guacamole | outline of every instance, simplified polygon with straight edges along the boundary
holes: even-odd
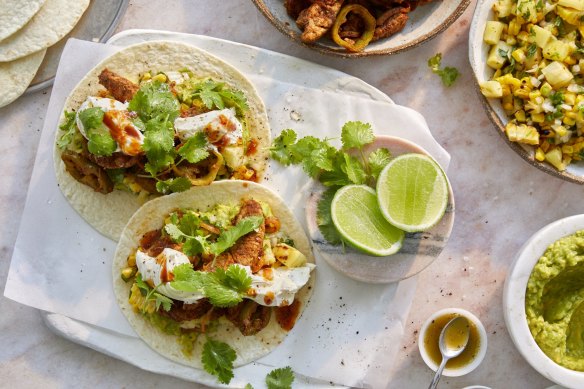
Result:
[[[557,363],[569,369],[580,371],[584,371],[584,230],[558,240],[549,246],[543,255],[536,264],[528,281],[526,293],[526,314],[529,327],[535,340],[544,353]]]

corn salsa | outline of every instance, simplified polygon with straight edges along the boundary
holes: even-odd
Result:
[[[584,154],[584,0],[498,0],[493,3],[494,19],[487,21],[482,40],[490,46],[486,64],[495,71],[491,79],[480,84],[481,92],[485,97],[500,99],[504,110],[510,119],[505,128],[505,133],[510,141],[534,146],[536,160],[549,163],[562,172],[571,162],[583,160]]]

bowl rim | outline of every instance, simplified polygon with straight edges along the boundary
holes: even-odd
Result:
[[[490,9],[495,0],[478,0],[474,10],[469,31],[469,60],[472,71],[473,79],[475,90],[488,117],[498,133],[509,147],[517,153],[524,161],[540,170],[557,178],[577,184],[584,185],[584,176],[573,175],[566,170],[562,172],[547,163],[538,161],[533,158],[533,154],[529,152],[518,143],[510,141],[505,133],[505,128],[504,119],[500,117],[491,105],[491,101],[497,100],[487,98],[480,92],[479,67],[479,63],[475,54],[483,47],[482,32],[478,31],[478,27],[481,16],[489,12],[484,9]]]
[[[271,13],[264,0],[252,0],[253,3],[269,22],[283,34],[291,40],[303,46],[317,51],[323,54],[347,58],[361,58],[370,56],[393,55],[408,50],[434,38],[451,25],[458,19],[470,4],[472,0],[460,0],[460,3],[451,14],[446,17],[445,20],[429,32],[411,41],[395,47],[385,49],[381,49],[351,53],[340,47],[338,49],[318,44],[308,44],[301,41],[296,34],[287,29],[287,23],[278,19]]]
[[[482,362],[486,354],[488,346],[488,339],[486,331],[482,323],[478,317],[465,309],[452,307],[453,308],[444,308],[433,313],[423,324],[419,332],[418,339],[418,348],[422,358],[428,367],[434,371],[438,369],[438,364],[434,363],[430,358],[424,346],[424,338],[428,328],[432,321],[438,317],[443,315],[452,313],[461,315],[470,320],[477,328],[480,340],[479,351],[476,357],[468,364],[460,368],[454,369],[445,368],[443,372],[443,376],[456,377],[468,374],[477,368]]]
[[[526,361],[545,378],[563,386],[575,388],[584,386],[584,373],[566,368],[558,364],[551,359],[539,348],[530,331],[527,321],[525,309],[525,298],[527,283],[535,265],[548,246],[559,239],[572,234],[579,230],[584,229],[584,213],[560,219],[545,226],[531,236],[518,251],[506,277],[503,296],[504,319],[511,338],[515,346]]]

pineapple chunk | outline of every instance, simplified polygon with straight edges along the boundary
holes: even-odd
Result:
[[[531,22],[533,23],[537,22],[537,17],[536,0],[517,0],[517,13],[521,18],[527,22]]]
[[[558,5],[556,8],[556,13],[569,24],[579,27],[584,25],[582,18],[584,15],[584,10],[579,10],[572,8],[565,7]]]
[[[232,169],[235,169],[244,164],[244,153],[242,145],[231,145],[224,148],[222,152],[223,157],[227,166]]]
[[[513,5],[513,0],[497,0],[493,5],[493,11],[496,12],[499,18],[503,18],[509,16],[512,12]]]
[[[484,42],[490,45],[494,45],[498,43],[501,37],[505,24],[497,21],[487,21],[484,32],[483,38]]]
[[[490,98],[499,98],[503,96],[503,90],[501,84],[497,81],[488,81],[480,83],[480,87],[481,92],[485,97]]]
[[[291,268],[304,266],[307,262],[307,258],[299,250],[284,243],[279,243],[274,246],[272,250],[274,255],[276,259],[287,267]]]
[[[515,142],[533,145],[539,145],[539,134],[535,127],[523,124],[519,125],[510,122],[506,126],[505,130],[508,137],[510,141]]]
[[[566,66],[560,62],[554,61],[541,70],[546,80],[552,87],[556,88],[560,88],[565,86],[569,84],[574,77],[572,73],[568,70]]]
[[[546,153],[545,156],[545,160],[559,170],[562,171],[566,169],[566,167],[562,160],[562,153],[560,149],[558,148],[554,148]]]
[[[538,47],[543,48],[544,48],[552,36],[552,32],[537,25],[533,26],[533,31],[535,34],[535,42]]]
[[[494,69],[501,69],[507,60],[507,56],[513,48],[503,41],[499,41],[496,45],[492,46],[487,59],[487,65]]]
[[[579,11],[584,11],[584,0],[558,0],[558,5],[561,6],[572,8]]]
[[[563,61],[568,56],[569,52],[569,45],[559,40],[552,39],[548,42],[543,49],[543,57],[549,59],[559,61]]]

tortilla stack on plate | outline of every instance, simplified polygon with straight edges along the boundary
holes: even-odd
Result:
[[[39,10],[47,0],[2,0],[0,3],[0,41],[8,37],[23,27]]]
[[[74,1],[62,0],[47,0],[41,8],[30,20],[26,25],[19,30],[0,42],[0,62],[6,62],[15,60],[46,48],[56,43],[72,30],[79,20],[89,5],[89,0],[78,0]]]
[[[0,107],[4,107],[22,95],[34,77],[46,53],[46,49],[42,50],[11,62],[0,62],[0,88],[3,92],[0,96]]]

